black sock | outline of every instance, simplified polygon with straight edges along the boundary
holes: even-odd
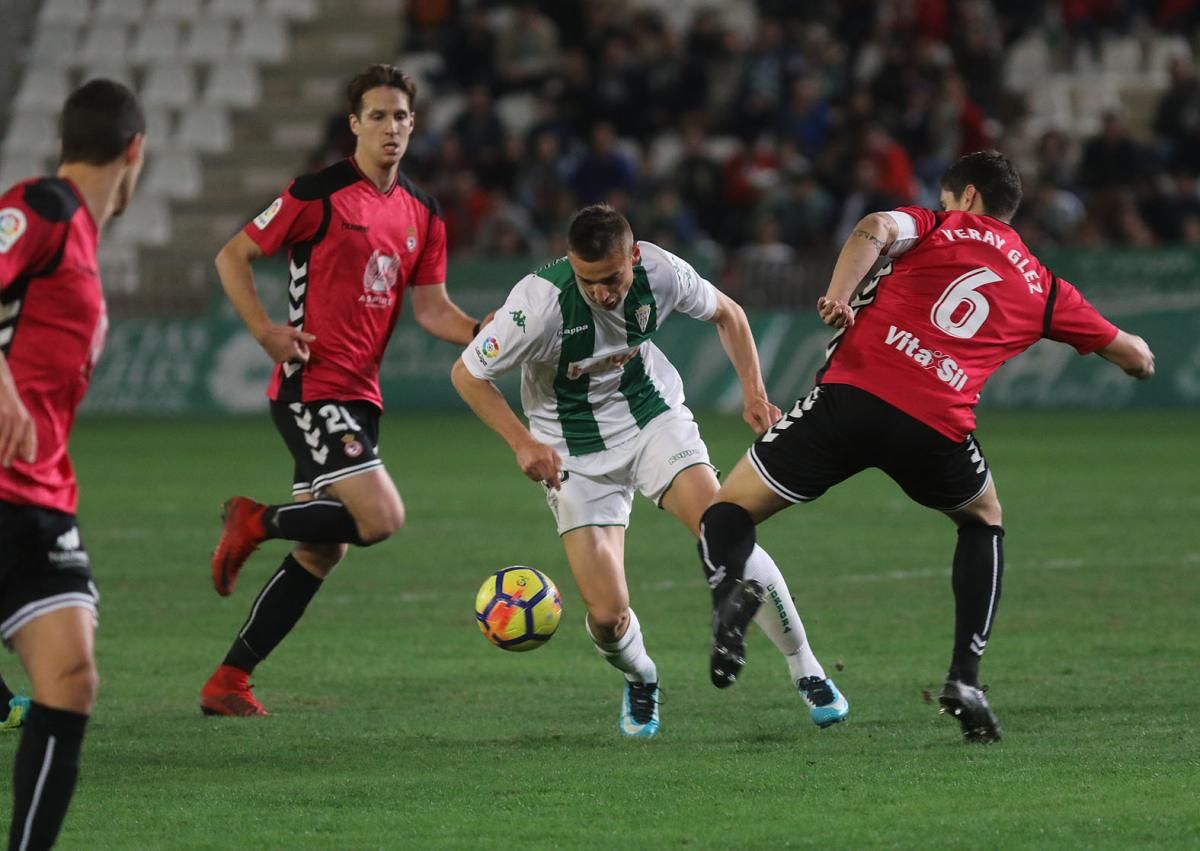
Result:
[[[264,527],[268,537],[319,544],[328,543],[344,543],[363,546],[355,520],[343,503],[328,499],[315,499],[308,502],[268,506],[263,519]]]
[[[54,844],[72,797],[78,772],[80,753],[88,716],[67,710],[52,709],[34,701],[24,722],[22,736],[13,767],[13,811],[9,837],[9,849],[48,849]]]
[[[289,554],[255,600],[250,614],[223,662],[250,673],[259,662],[263,661],[294,627],[323,583],[305,569]]]
[[[988,640],[1000,599],[1004,564],[1002,527],[978,524],[960,527],[953,563],[952,584],[956,605],[954,652],[948,677],[977,687],[980,661]]]
[[[700,529],[701,533],[698,548],[706,578],[712,592],[715,603],[724,598],[739,580],[743,578],[745,564],[752,553],[756,542],[755,525],[750,515],[741,507],[732,503],[715,503],[702,514]]]
[[[1,676],[0,678],[0,716],[6,716],[9,702],[16,696],[7,685]]]

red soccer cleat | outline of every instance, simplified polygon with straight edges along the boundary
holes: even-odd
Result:
[[[248,673],[232,666],[222,664],[204,685],[200,694],[200,707],[203,714],[209,716],[249,717],[270,715],[251,692],[252,687],[248,682]]]
[[[245,497],[237,496],[224,503],[222,534],[212,558],[212,577],[215,590],[220,596],[227,596],[232,593],[242,566],[248,558],[266,538],[264,526],[264,513],[267,506]]]

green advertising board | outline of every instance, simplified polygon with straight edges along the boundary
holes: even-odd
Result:
[[[1169,284],[1149,289],[1144,280],[1121,288],[1119,278],[1107,273],[1092,299],[1119,326],[1145,337],[1156,351],[1158,374],[1151,382],[1134,382],[1096,356],[1081,358],[1069,346],[1042,341],[998,371],[984,390],[982,405],[998,407],[1200,407],[1200,276],[1200,252],[1187,251],[1170,261],[1156,257]],[[261,411],[265,407],[264,391],[272,366],[222,298],[214,296],[214,307],[202,318],[114,320],[85,404],[85,411],[111,413],[243,413]],[[397,327],[380,372],[385,400],[390,410],[448,409],[462,406],[447,377],[459,349],[429,337],[406,315]],[[782,407],[807,392],[831,334],[810,311],[753,312],[751,319],[770,396]],[[654,338],[682,374],[690,406],[699,409],[740,410],[740,390],[714,329],[675,315]],[[453,290],[457,302],[478,315],[499,306],[509,288],[531,264],[515,263],[509,265],[477,264],[449,276],[468,283]],[[285,286],[281,269],[259,275],[259,286],[274,315],[282,315]],[[1064,277],[1083,280],[1065,256],[1056,259]],[[1112,262],[1131,274],[1137,267],[1124,251]],[[1075,257],[1083,268],[1101,269],[1093,254]],[[512,401],[517,399],[515,377],[502,386]],[[1180,283],[1183,275],[1191,276],[1188,288]]]

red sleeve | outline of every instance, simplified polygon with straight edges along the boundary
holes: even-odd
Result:
[[[324,212],[321,199],[301,200],[292,195],[292,186],[252,221],[243,230],[269,257],[282,247],[304,242],[314,237],[320,227]]]
[[[47,221],[29,208],[24,199],[24,185],[18,185],[0,197],[0,290],[4,289],[13,281],[26,274],[37,271],[49,263],[56,251],[61,239],[61,230],[56,240],[55,233],[62,225]]]
[[[1066,281],[1056,277],[1052,281],[1050,295],[1047,302],[1044,336],[1050,339],[1070,344],[1081,354],[1090,354],[1111,343],[1118,333],[1117,327],[1103,317],[1083,296],[1075,287]]]
[[[916,224],[918,239],[922,238],[938,226],[938,222],[936,214],[932,210],[917,206],[904,206],[896,208],[896,212],[904,213],[913,218]]]
[[[435,214],[430,217],[429,231],[426,238],[426,244],[413,278],[412,286],[432,285],[444,283],[446,279],[447,260],[445,223],[441,216]]]

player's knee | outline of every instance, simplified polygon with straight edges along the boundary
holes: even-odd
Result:
[[[360,537],[365,547],[382,542],[398,532],[403,526],[406,518],[403,503],[396,499],[393,503],[379,506],[367,517],[360,519],[356,519]]]
[[[34,697],[37,701],[53,708],[65,709],[83,714],[89,714],[95,702],[99,687],[99,676],[94,661],[88,657],[65,666],[48,679],[34,683]]]
[[[589,606],[588,611],[588,618],[589,626],[594,636],[601,641],[615,641],[623,635],[629,623],[629,607],[627,597]]]
[[[326,545],[300,544],[293,551],[293,556],[300,565],[308,572],[318,578],[323,579],[327,577],[345,557],[349,548],[347,544],[330,544]]]

